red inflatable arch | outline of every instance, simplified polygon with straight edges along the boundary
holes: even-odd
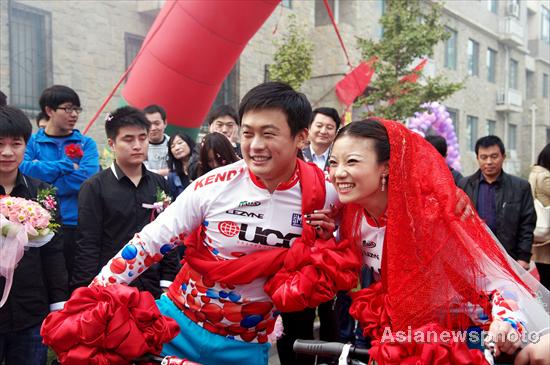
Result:
[[[124,99],[130,104],[139,108],[143,108],[150,104],[161,104],[167,111],[171,125],[187,128],[196,128],[201,125],[223,82],[250,39],[275,9],[280,0],[229,0],[211,1],[189,0],[167,0],[147,35],[122,92]]]

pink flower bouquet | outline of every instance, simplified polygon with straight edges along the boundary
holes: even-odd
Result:
[[[58,225],[52,221],[52,216],[49,211],[36,202],[16,197],[4,196],[0,198],[0,258],[0,276],[6,277],[6,282],[3,294],[0,301],[0,307],[2,307],[7,299],[12,283],[14,270],[24,254],[25,249],[29,247],[39,247],[45,244],[51,240]]]

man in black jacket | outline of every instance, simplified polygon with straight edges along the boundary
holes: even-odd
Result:
[[[27,248],[15,269],[11,289],[8,294],[7,300],[0,309],[0,362],[7,365],[24,364],[33,364],[42,365],[46,363],[47,347],[43,345],[40,333],[41,323],[50,311],[62,309],[68,297],[68,281],[63,252],[63,241],[58,233],[51,241],[40,247]],[[31,123],[21,110],[7,106],[0,106],[0,196],[7,195],[32,200],[37,200],[38,191],[50,188],[46,183],[26,176],[19,171],[19,166],[23,159],[26,146],[32,131]],[[0,276],[0,295],[3,295],[6,279]]]
[[[526,269],[528,269],[531,255],[531,248],[536,220],[536,216],[532,194],[528,181],[505,173],[502,167],[506,156],[504,146],[499,137],[490,135],[479,139],[476,143],[475,150],[480,169],[472,175],[461,179],[458,186],[463,189],[473,202],[480,216],[502,244],[510,256]]]
[[[341,122],[340,118],[336,109],[327,107],[320,107],[312,111],[312,119],[309,124],[308,131],[308,139],[310,143],[309,145],[301,150],[305,161],[315,163],[320,169],[324,171],[328,169],[328,164],[331,147]]]
[[[140,110],[130,107],[122,107],[108,117],[105,126],[108,142],[115,155],[115,160],[111,167],[100,172],[83,183],[79,195],[79,214],[77,248],[75,258],[74,275],[71,281],[71,289],[88,285],[106,263],[138,232],[153,219],[157,212],[153,205],[161,200],[162,193],[168,196],[168,185],[163,177],[146,169],[143,162],[147,156],[149,123],[144,114]],[[138,278],[132,285],[152,293],[157,299],[162,293],[162,288],[168,288],[179,269],[177,254],[175,251],[165,256],[161,262]],[[141,268],[135,267],[136,272]],[[120,262],[122,266],[127,262]]]

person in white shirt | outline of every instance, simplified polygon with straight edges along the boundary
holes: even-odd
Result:
[[[167,122],[166,111],[160,105],[150,105],[144,109],[145,116],[151,124],[151,127],[149,133],[149,146],[147,159],[144,163],[148,170],[152,171],[165,177],[169,175],[168,160],[168,141],[170,137],[164,133],[167,126]]]

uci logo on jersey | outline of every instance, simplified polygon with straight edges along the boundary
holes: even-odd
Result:
[[[291,225],[295,227],[302,227],[302,214],[297,213],[293,213],[292,216]]]
[[[282,232],[272,229],[265,229],[262,227],[256,226],[254,232],[252,232],[252,227],[250,230],[248,224],[243,223],[240,227],[239,237],[238,235],[239,240],[253,243],[257,243],[262,245],[274,247],[279,247],[290,248],[290,244],[291,240],[301,236],[298,234],[291,233],[283,234]]]

